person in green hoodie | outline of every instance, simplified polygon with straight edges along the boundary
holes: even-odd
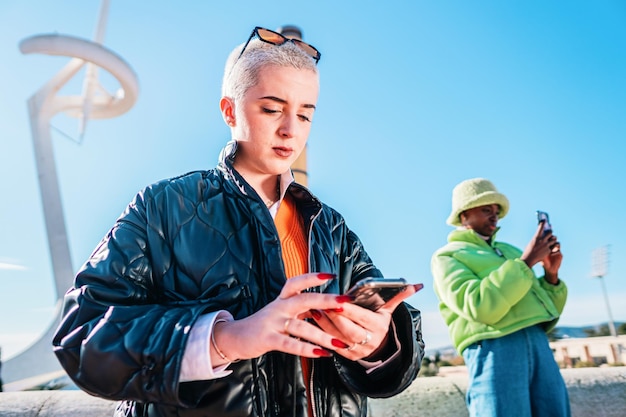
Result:
[[[457,351],[462,354],[468,369],[469,379],[466,402],[470,416],[486,416],[551,417],[571,416],[567,389],[550,347],[546,332],[555,326],[566,302],[568,288],[558,275],[563,257],[557,237],[539,225],[534,235],[523,251],[512,245],[495,240],[499,219],[504,218],[509,210],[509,201],[488,179],[474,178],[459,183],[452,192],[452,211],[446,223],[458,227],[449,234],[448,243],[433,253],[431,264],[435,292],[439,300],[439,308]],[[543,264],[544,276],[537,278],[532,268],[539,263]]]

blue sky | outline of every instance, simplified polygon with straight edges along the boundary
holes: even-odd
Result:
[[[592,250],[610,244],[609,273],[604,279],[614,320],[626,322],[626,221],[623,213],[626,146],[626,3],[620,0],[584,1],[441,1],[405,0],[346,2],[329,1],[299,2],[131,2],[112,0],[104,44],[123,57],[138,75],[140,86],[139,100],[131,110],[118,118],[92,121],[78,144],[78,121],[61,114],[53,119],[53,145],[74,270],[78,269],[136,192],[149,183],[188,171],[213,167],[229,133],[220,116],[218,105],[223,64],[232,47],[245,41],[255,25],[274,28],[287,24],[299,25],[307,41],[321,50],[321,94],[308,147],[309,187],[323,200],[341,212],[384,274],[426,284],[423,290],[408,301],[423,311],[426,346],[432,349],[450,344],[433,292],[429,264],[431,253],[445,242],[452,187],[462,180],[479,176],[489,178],[512,201],[509,215],[502,221],[498,239],[524,247],[536,228],[535,209],[548,211],[565,256],[561,274],[571,291],[560,325],[587,325],[607,321],[608,314],[599,280],[590,278]],[[22,39],[41,33],[58,33],[93,39],[101,1],[3,0],[0,6],[0,167],[2,199],[0,205],[0,342],[5,360],[28,346],[52,323],[55,294],[33,150],[26,100],[65,65],[68,58],[21,54],[17,46]],[[83,73],[64,93],[79,94]],[[104,73],[101,83],[118,88],[113,78]]]

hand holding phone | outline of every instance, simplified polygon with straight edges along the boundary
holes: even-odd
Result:
[[[401,292],[405,291],[410,284],[403,278],[395,278],[391,279],[379,278],[365,278],[354,285],[346,294],[354,297],[354,303],[358,305],[369,309],[373,311],[377,310],[393,297]]]

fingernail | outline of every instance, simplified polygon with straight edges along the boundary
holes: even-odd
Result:
[[[314,348],[313,351],[314,354],[319,356],[320,357],[331,357],[332,355],[332,353],[324,349],[318,348]]]
[[[341,307],[336,307],[338,308],[325,309],[324,311],[340,313],[344,311],[345,310]]]
[[[310,310],[311,314],[315,320],[317,320],[321,319],[322,315],[322,313],[320,311],[316,310]]]
[[[349,345],[338,339],[333,338],[331,341],[332,345],[339,348],[345,348],[349,347]]]
[[[336,301],[340,303],[350,302],[354,300],[354,297],[353,297],[349,295],[340,295],[336,297]]]
[[[333,279],[337,276],[335,274],[329,273],[318,273],[318,278],[322,280],[328,280]]]
[[[416,292],[421,290],[421,289],[425,286],[421,283],[417,284],[414,284],[414,287]]]

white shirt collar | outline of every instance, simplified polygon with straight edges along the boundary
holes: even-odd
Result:
[[[295,181],[291,170],[289,170],[284,173],[280,175],[280,180],[279,184],[280,188],[280,197],[278,201],[276,201],[273,205],[268,208],[272,218],[275,218],[276,214],[285,195],[286,191],[291,183]]]

